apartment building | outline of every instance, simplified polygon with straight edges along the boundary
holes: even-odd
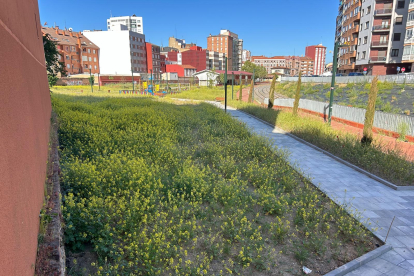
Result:
[[[243,57],[243,40],[239,38],[237,34],[233,33],[228,30],[220,30],[220,35],[211,35],[207,39],[207,50],[225,54],[226,57],[228,57],[228,70],[241,70]]]
[[[303,76],[310,76],[313,74],[314,70],[314,62],[312,58],[308,57],[304,56],[306,57],[301,57],[299,58],[300,62],[300,71],[301,71]]]
[[[169,47],[178,49],[181,53],[182,52],[189,50],[192,47],[197,45],[193,43],[191,43],[187,44],[184,39],[180,39],[173,37],[169,37]]]
[[[107,30],[110,31],[115,30],[119,30],[121,26],[119,25],[123,25],[122,27],[126,26],[126,29],[137,33],[144,34],[143,29],[143,21],[142,17],[137,17],[135,14],[131,16],[113,17],[107,19]]]
[[[284,56],[280,56],[268,57],[262,55],[260,56],[251,56],[251,60],[255,65],[265,67],[266,70],[268,74],[271,74],[271,69],[275,67],[285,67],[286,65],[286,60]]]
[[[101,74],[129,75],[133,72],[137,74],[147,73],[146,49],[145,44],[145,35],[127,30],[113,30],[111,31],[84,31],[83,34],[86,37],[100,48],[100,68]]]
[[[71,75],[75,74],[90,73],[95,74],[100,73],[99,58],[99,47],[91,41],[80,32],[74,32],[71,30],[62,30],[57,27],[52,28],[48,27],[42,27],[42,32],[44,35],[49,34],[52,39],[57,43],[57,48],[60,55],[59,57],[59,61],[64,63],[67,74]]]
[[[326,54],[326,47],[321,44],[318,45],[308,46],[307,45],[305,52],[305,57],[309,57],[313,60],[314,64],[313,71],[312,75],[319,75],[323,74],[325,70]]]
[[[286,67],[290,69],[290,75],[293,76],[297,76],[301,67],[301,61],[299,56],[285,56],[285,61]]]
[[[161,74],[163,73],[161,70],[161,66],[160,47],[158,46],[147,42],[145,43],[146,47],[146,51],[147,69],[147,73],[152,74],[154,79],[161,79]]]
[[[412,65],[414,62],[414,38],[413,34],[414,22],[414,1],[410,0],[408,4],[408,10],[405,23],[403,19],[403,24],[406,28],[405,32],[404,45],[402,57],[402,62],[404,67],[406,67],[406,71],[410,72],[414,71],[412,69]]]
[[[242,53],[242,62],[244,65],[244,62],[252,60],[251,59],[251,51],[247,50],[243,50]]]
[[[337,32],[336,37],[339,42],[347,47],[340,47],[338,58],[338,68],[340,73],[363,72],[364,67],[368,69],[368,74],[373,75],[378,75],[393,74],[397,73],[397,67],[405,67],[404,63],[412,63],[407,58],[403,62],[403,56],[404,46],[410,46],[409,42],[405,43],[406,35],[411,35],[407,30],[411,28],[408,13],[412,0],[366,0],[362,1],[350,0],[340,1],[338,18],[337,19]],[[410,64],[408,70],[412,69]]]

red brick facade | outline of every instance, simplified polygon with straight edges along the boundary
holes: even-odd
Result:
[[[60,30],[58,27],[54,28],[42,27],[43,34],[49,34],[53,40],[57,42],[57,47],[60,54],[60,59],[59,61],[64,63],[67,74],[74,75],[72,74],[90,73],[95,74],[100,73],[99,64],[99,47],[94,44],[79,32],[74,32],[66,30]]]

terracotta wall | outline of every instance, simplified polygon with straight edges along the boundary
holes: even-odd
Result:
[[[42,204],[43,189],[46,175],[46,166],[48,150],[49,128],[51,107],[46,74],[37,0],[1,0],[0,9],[0,176],[0,275],[33,275],[36,256],[39,215]]]

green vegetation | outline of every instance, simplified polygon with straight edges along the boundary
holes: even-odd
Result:
[[[59,56],[60,56],[56,46],[57,44],[48,33],[47,35],[43,35],[43,44],[45,56],[46,67],[48,78],[49,86],[52,87],[55,85],[58,79],[57,75],[60,73],[63,76],[67,75],[66,74],[66,70],[63,62],[59,62]]]
[[[385,179],[397,185],[414,185],[414,163],[408,161],[401,157],[403,154],[396,149],[388,149],[384,150],[380,144],[374,143],[369,146],[363,146],[360,142],[360,137],[341,131],[332,129],[324,123],[318,120],[308,117],[294,116],[291,111],[270,110],[262,108],[258,106],[245,103],[230,102],[230,104],[241,110],[251,114],[285,130],[351,163]]]
[[[373,134],[372,130],[374,121],[376,100],[378,92],[377,81],[378,83],[378,78],[377,76],[373,78],[369,95],[368,103],[365,115],[364,127],[363,132],[363,136],[360,142],[364,145],[369,145],[372,143],[373,139]]]
[[[248,98],[248,102],[251,103],[253,102],[253,94],[254,84],[254,80],[252,79],[251,81],[249,93]]]
[[[300,271],[302,265],[327,272],[375,247],[371,233],[296,172],[286,161],[285,154],[273,147],[269,141],[250,133],[247,128],[222,111],[208,104],[178,106],[146,98],[130,99],[57,95],[52,95],[53,108],[58,113],[60,124],[59,135],[61,158],[66,246],[71,250],[80,250],[89,245],[99,258],[92,275],[261,275],[267,270],[275,272]],[[365,249],[356,251],[354,244],[363,244]],[[298,123],[299,117],[290,117]]]
[[[405,141],[406,139],[406,135],[408,134],[409,130],[409,125],[407,123],[403,122],[398,125],[398,130],[399,138],[397,138],[401,141]]]
[[[255,64],[250,61],[246,61],[243,65],[242,67],[242,71],[253,73],[254,71],[254,75],[257,80],[257,78],[261,79],[265,78],[267,75],[267,69],[266,71],[265,67],[261,66]]]

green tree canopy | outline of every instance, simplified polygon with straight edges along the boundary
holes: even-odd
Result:
[[[255,78],[263,78],[267,76],[267,70],[262,66],[255,65],[255,64],[249,61],[246,61],[242,67],[242,71],[253,73],[253,70],[255,74]]]
[[[56,83],[57,79],[57,73],[61,73],[62,76],[66,76],[66,72],[65,67],[63,62],[59,62],[59,53],[56,46],[56,42],[52,40],[51,35],[47,34],[43,36],[43,41],[45,57],[47,74],[48,74],[49,85],[52,86]]]

